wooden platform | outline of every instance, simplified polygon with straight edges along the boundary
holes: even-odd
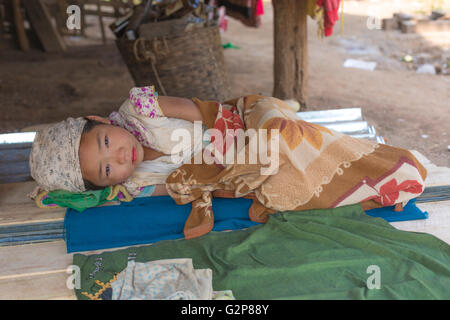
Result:
[[[65,209],[40,209],[26,196],[35,188],[36,183],[30,180],[28,169],[24,171],[22,163],[26,166],[29,149],[31,145],[30,138],[26,136],[13,146],[2,140],[5,136],[0,135],[0,155],[6,156],[0,159],[0,299],[76,299],[74,291],[68,288],[66,283],[71,273],[67,271],[73,260],[73,254],[67,254],[66,245],[62,237]],[[428,171],[425,193],[439,201],[440,186],[444,186],[445,201],[424,202],[417,204],[419,208],[429,213],[429,219],[390,223],[395,227],[402,230],[430,233],[450,244],[450,203],[448,199],[450,183],[450,168],[438,167],[434,165],[420,153],[414,152],[417,158],[424,164]],[[362,120],[360,108],[354,108],[321,112],[323,111],[301,113],[301,117],[308,121],[321,124],[357,137],[371,138],[383,143],[382,137],[376,136],[374,129]],[[114,249],[84,252],[84,254],[91,254],[119,249]],[[18,149],[15,154],[11,153],[12,148]]]
[[[67,254],[64,239],[45,242],[11,246],[0,246],[0,299],[76,299],[74,291],[67,288],[66,282],[69,276],[67,269],[72,263],[73,258],[72,254]],[[0,227],[34,223],[40,223],[63,222],[65,209],[39,209],[26,197],[26,193],[32,190],[35,185],[34,181],[21,183],[5,184],[0,184]],[[395,227],[402,230],[430,233],[450,244],[450,201],[441,201],[417,204],[423,210],[428,211],[429,219],[390,223]],[[438,167],[432,164],[425,158],[418,153],[418,156],[428,169],[429,177],[426,182],[426,186],[450,185],[450,168]],[[87,254],[99,253],[105,250],[83,252]]]

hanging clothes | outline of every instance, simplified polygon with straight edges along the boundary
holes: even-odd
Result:
[[[313,19],[317,21],[318,25],[318,34],[320,37],[324,36],[328,36],[332,35],[334,26],[336,22],[339,18],[338,12],[339,10],[339,6],[344,4],[339,0],[307,0],[307,14]],[[343,12],[341,6],[341,18],[343,18]]]
[[[339,19],[339,17],[338,12],[340,4],[340,0],[318,0],[317,3],[319,6],[323,7],[324,11],[324,34],[325,36],[329,36],[333,33],[333,29],[334,25]]]
[[[226,15],[227,15],[242,22],[245,25],[249,27],[254,27],[258,28],[261,24],[261,16],[264,12],[262,0],[217,0],[217,7],[225,6],[226,10]]]
[[[258,0],[256,4],[256,15],[259,16],[264,14],[264,9],[263,2],[262,0]]]

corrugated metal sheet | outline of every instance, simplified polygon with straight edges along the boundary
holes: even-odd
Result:
[[[347,109],[323,110],[317,111],[297,112],[297,115],[304,120],[313,123],[344,133],[357,138],[373,139],[380,143],[385,143],[383,136],[377,136],[374,126],[370,125],[365,121],[363,121],[361,108],[345,108]]]

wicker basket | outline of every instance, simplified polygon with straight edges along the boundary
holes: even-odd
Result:
[[[154,85],[161,95],[192,98],[196,97],[203,100],[223,101],[230,98],[230,91],[219,30],[217,26],[211,26],[177,34],[149,39],[140,38],[136,40],[118,39],[116,44],[137,86],[143,86]]]

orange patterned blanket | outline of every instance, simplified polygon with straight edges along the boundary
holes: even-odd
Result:
[[[321,126],[304,121],[283,101],[275,98],[252,95],[238,98],[221,103],[193,99],[201,111],[208,133],[211,137],[209,145],[204,148],[201,153],[193,157],[191,163],[182,165],[168,176],[166,184],[169,195],[179,204],[192,203],[192,211],[185,224],[184,233],[186,238],[194,238],[207,233],[213,228],[214,220],[211,197],[246,197],[254,199],[248,215],[252,221],[266,222],[269,214],[280,211],[330,208],[359,203],[366,209],[403,204],[422,193],[427,171],[408,150],[380,144],[370,140],[357,139]]]

